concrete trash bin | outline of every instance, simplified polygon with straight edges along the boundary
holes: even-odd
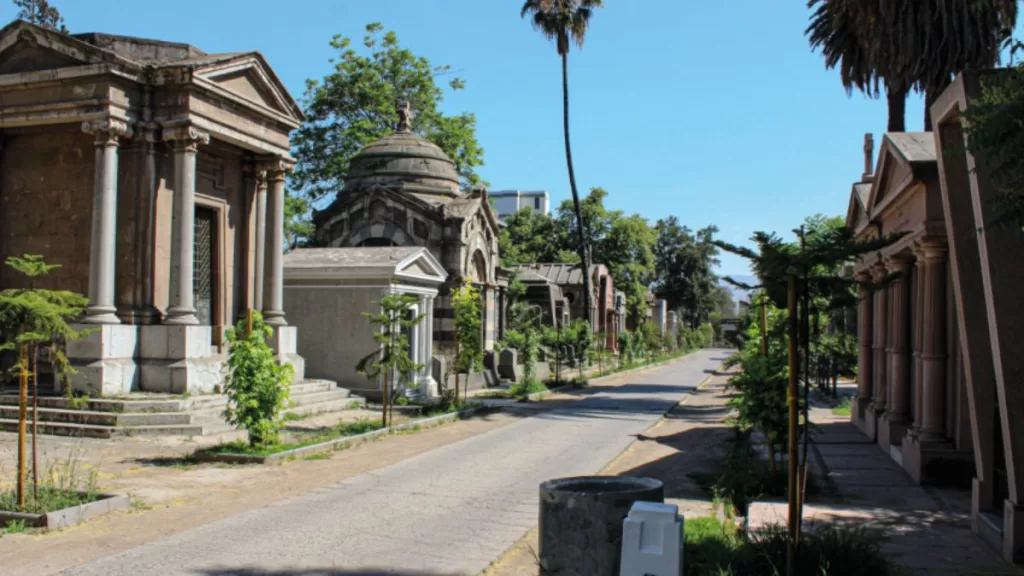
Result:
[[[615,576],[619,574],[624,520],[635,502],[664,502],[664,488],[662,482],[649,478],[605,476],[559,478],[540,485],[539,548],[540,574],[566,576]]]

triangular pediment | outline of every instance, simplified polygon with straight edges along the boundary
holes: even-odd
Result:
[[[0,74],[10,74],[27,73],[116,61],[122,61],[117,56],[69,36],[48,30],[23,22],[18,21],[0,30]]]
[[[415,277],[441,283],[447,279],[448,273],[427,249],[424,248],[413,255],[405,259],[396,266],[396,276]]]
[[[875,214],[878,207],[882,205],[885,200],[899,191],[913,175],[913,171],[911,165],[895,146],[887,134],[880,149],[875,179],[866,209],[869,214]]]
[[[195,77],[205,80],[222,89],[236,96],[271,109],[279,113],[289,116],[298,121],[302,120],[303,116],[300,108],[277,77],[258,53],[247,53],[224,61],[199,67],[195,72]]]

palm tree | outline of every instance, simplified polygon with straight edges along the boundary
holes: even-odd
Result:
[[[888,132],[905,132],[905,104],[910,85],[895,70],[891,60],[885,58],[893,52],[883,38],[889,38],[890,31],[880,26],[882,19],[877,11],[879,4],[876,0],[809,0],[808,6],[812,11],[810,23],[806,31],[812,50],[820,49],[825,59],[827,69],[839,68],[842,83],[848,94],[855,88],[870,97],[878,97],[880,84],[885,87],[888,110]]]
[[[905,100],[910,88],[925,94],[925,131],[931,130],[930,106],[951,81],[953,75],[967,69],[987,68],[998,64],[1000,50],[1016,23],[1017,0],[920,0],[913,2],[895,2],[887,0],[809,0],[808,6],[813,10],[807,32],[812,49],[821,49],[829,69],[839,66],[843,86],[849,91],[854,87],[870,96],[877,96],[879,85],[885,85],[889,108],[889,131],[904,131]]]
[[[579,49],[583,47],[590,20],[595,9],[603,7],[603,0],[526,0],[521,10],[521,17],[532,15],[531,19],[534,27],[546,37],[556,41],[557,50],[562,62],[563,98],[563,126],[566,156],[570,184],[579,238],[578,252],[582,268],[584,295],[585,317],[590,321],[593,308],[592,303],[593,295],[591,286],[589,249],[587,243],[587,234],[576,184],[571,151],[569,125],[569,103],[567,58],[570,48],[570,41],[574,41]]]

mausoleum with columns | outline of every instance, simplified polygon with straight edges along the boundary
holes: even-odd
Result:
[[[852,187],[846,224],[862,239],[900,232],[906,234],[894,244],[861,260],[854,269],[862,285],[858,316],[858,386],[851,420],[920,483],[969,486],[972,529],[1010,561],[1024,562],[1024,387],[1024,354],[1020,354],[1024,309],[1019,303],[1024,271],[1020,261],[1024,238],[1018,227],[991,227],[999,206],[985,158],[975,158],[966,143],[962,114],[982,92],[981,79],[992,72],[964,72],[937,98],[930,110],[936,131],[925,133],[889,133],[883,137],[876,169],[872,170],[870,139],[866,144],[865,175]]]
[[[302,112],[259,52],[208,54],[190,45],[102,34],[62,34],[19,21],[0,30],[0,257],[37,253],[60,268],[37,284],[87,294],[90,303],[83,322],[94,331],[84,340],[69,343],[68,352],[78,370],[73,386],[96,396],[142,391],[182,393],[210,391],[222,381],[226,329],[252,309],[261,310],[275,329],[274,348],[302,374],[302,361],[295,354],[295,334],[283,314],[283,225],[286,175],[292,168],[289,137],[302,119]],[[24,286],[27,280],[8,267],[0,267],[0,288]]]

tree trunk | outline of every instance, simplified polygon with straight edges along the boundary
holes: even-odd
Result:
[[[38,344],[32,346],[32,377],[33,389],[32,394],[33,398],[32,411],[33,424],[32,429],[32,470],[33,492],[35,501],[39,502],[38,485],[38,463],[37,440],[38,418]]]
[[[569,97],[567,59],[568,51],[563,51],[561,55],[562,59],[563,99],[563,123],[566,157],[572,197],[577,223],[579,242],[579,255],[582,269],[584,293],[584,313],[588,323],[592,324],[591,314],[592,314],[593,295],[591,290],[590,265],[586,228],[575,179],[570,142],[569,119]]]
[[[888,109],[888,132],[905,132],[905,116],[906,108],[907,90],[903,89],[895,89],[888,85],[886,87],[886,94]]]
[[[382,394],[382,427],[387,427],[388,423],[388,402],[390,383],[390,371],[385,371],[384,378],[384,384]]]

